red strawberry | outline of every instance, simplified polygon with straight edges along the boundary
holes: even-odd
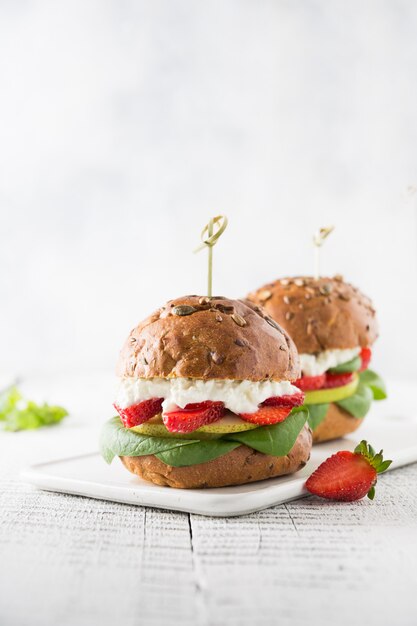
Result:
[[[317,390],[323,387],[326,378],[325,374],[322,374],[318,376],[303,376],[294,383],[300,390],[304,391],[308,391]]]
[[[362,348],[360,355],[362,362],[360,369],[360,371],[366,370],[368,367],[371,359],[372,353],[370,348],[364,347],[366,348]]]
[[[219,402],[206,401],[204,402],[187,404],[184,408],[178,408],[162,415],[162,418],[165,426],[170,432],[187,433],[191,432],[201,427],[215,422],[221,419],[225,413],[224,402]]]
[[[325,378],[326,376],[325,382],[322,388],[325,389],[333,388],[343,386],[349,384],[353,379],[353,373],[349,373],[335,374],[326,373]]]
[[[382,449],[377,455],[372,447],[364,440],[356,447],[354,452],[346,451],[340,451],[330,457],[321,464],[309,478],[306,483],[306,489],[311,493],[327,499],[343,501],[352,501],[360,499],[367,495],[370,499],[374,499],[377,474],[384,472],[393,461],[383,461]]]
[[[152,399],[146,400],[134,405],[122,409],[118,405],[114,404],[114,407],[119,414],[122,422],[126,428],[130,428],[142,424],[161,412],[162,406],[163,398],[154,398]]]
[[[257,412],[246,414],[239,414],[239,417],[244,420],[262,426],[275,424],[284,421],[288,416],[292,409],[292,406],[263,406],[261,405]]]
[[[271,406],[292,407],[299,406],[303,404],[304,400],[304,393],[300,391],[300,392],[288,395],[273,397],[266,399],[260,406]]]

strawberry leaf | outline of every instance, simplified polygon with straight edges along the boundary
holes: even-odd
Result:
[[[355,448],[354,452],[363,456],[375,470],[379,473],[386,471],[393,461],[390,460],[383,461],[383,450],[376,454],[374,448],[363,439]]]
[[[362,454],[364,456],[368,456],[368,451],[367,442],[364,440],[363,440],[355,447],[354,452],[358,454]]]
[[[375,486],[372,486],[367,495],[367,497],[371,500],[373,500],[375,496]]]
[[[373,455],[373,458],[372,463],[376,470],[379,467],[383,460],[382,451],[381,449],[381,452],[377,454]]]
[[[378,473],[382,473],[385,472],[392,463],[392,460],[386,460],[381,463],[378,468],[376,468]]]

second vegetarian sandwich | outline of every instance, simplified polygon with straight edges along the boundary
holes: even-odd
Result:
[[[257,306],[243,301],[217,297],[186,296],[168,302],[132,330],[121,352],[117,368],[118,383],[114,405],[118,415],[106,424],[101,434],[101,453],[108,463],[117,455],[129,471],[155,484],[181,488],[202,488],[241,484],[296,472],[305,465],[309,458],[312,442],[311,430],[307,422],[308,411],[303,407],[304,394],[292,383],[300,377],[300,366],[296,347],[286,332]]]
[[[370,300],[355,287],[345,282],[341,276],[331,278],[293,277],[284,278],[264,286],[248,296],[251,301],[261,305],[272,318],[285,328],[295,342],[300,356],[302,375],[295,384],[305,392],[305,403],[309,409],[309,421],[313,431],[313,441],[318,442],[338,438],[357,429],[370,408],[373,400],[386,398],[385,386],[380,377],[369,368],[372,352],[372,346],[378,335],[376,313]]]

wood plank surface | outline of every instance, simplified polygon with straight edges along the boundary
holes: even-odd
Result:
[[[417,621],[417,464],[383,476],[379,481],[377,499],[372,503],[366,500],[352,504],[327,503],[314,498],[305,499],[239,518],[219,519],[136,507],[78,497],[35,491],[3,474],[1,481],[0,512],[0,622],[2,626],[46,626],[59,624],[65,626],[160,624],[289,624],[350,624],[359,620],[371,624],[415,625]]]
[[[97,408],[97,390],[104,388],[100,379],[94,386],[78,379],[73,384],[66,380],[55,396],[79,401],[79,409],[72,407],[73,416],[58,427],[35,432],[0,433],[0,626],[186,626],[323,626],[362,624],[374,626],[415,626],[417,622],[417,463],[380,476],[375,501],[341,504],[307,498],[238,518],[210,518],[33,490],[18,479],[21,466],[94,451],[105,408]],[[415,387],[390,386],[395,403],[381,403],[381,408],[401,423],[401,415],[407,415]],[[89,404],[84,390],[92,388]]]

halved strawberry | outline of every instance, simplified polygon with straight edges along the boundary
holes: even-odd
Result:
[[[294,383],[300,390],[305,391],[319,390],[324,385],[326,377],[325,374],[322,374],[318,376],[303,376]]]
[[[361,349],[360,356],[362,361],[361,366],[359,371],[363,371],[367,369],[371,360],[372,352],[370,348],[365,347]]]
[[[260,406],[271,406],[292,407],[299,406],[303,404],[305,396],[301,390],[300,392],[292,394],[274,397],[269,398],[264,401]]]
[[[353,373],[349,373],[335,374],[326,373],[325,377],[325,381],[322,388],[325,389],[340,387],[348,384],[353,381]]]
[[[147,421],[162,411],[162,406],[163,398],[153,398],[122,409],[116,404],[113,405],[116,410],[119,414],[122,422],[127,429],[141,424]]]
[[[352,501],[357,500],[367,495],[370,499],[374,499],[377,474],[385,472],[393,461],[383,461],[382,449],[377,455],[372,447],[364,440],[356,447],[354,452],[346,451],[340,451],[330,457],[322,463],[308,479],[305,486],[309,492],[324,498],[342,501]]]
[[[221,419],[225,413],[224,402],[218,402],[206,401],[204,402],[187,404],[184,408],[178,408],[167,413],[163,413],[162,418],[165,426],[170,432],[187,433],[192,432],[202,426],[213,423]]]
[[[292,406],[262,406],[262,404],[256,412],[247,414],[239,414],[239,417],[245,421],[257,424],[258,425],[272,425],[284,421],[288,416],[292,410]]]

